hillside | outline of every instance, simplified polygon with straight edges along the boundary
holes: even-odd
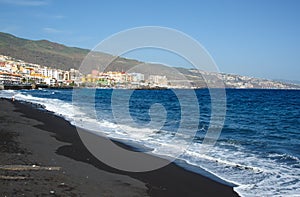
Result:
[[[0,33],[0,52],[1,54],[17,58],[17,59],[21,59],[27,62],[35,63],[46,66],[64,69],[68,69],[73,67],[78,68],[82,60],[90,50],[81,49],[73,47],[69,47],[59,44],[44,40],[33,41],[16,37],[10,34]]]
[[[151,75],[163,75],[167,77],[171,84],[182,85],[188,80],[196,87],[206,87],[206,83],[203,77],[208,80],[217,87],[216,79],[222,79],[228,88],[251,88],[290,89],[300,89],[299,85],[287,83],[236,75],[212,73],[208,73],[191,69],[169,67],[161,64],[154,64],[146,63],[135,60],[118,57],[104,70],[107,71],[118,71],[135,72],[144,73],[146,80]],[[10,34],[0,32],[0,54],[8,56],[28,62],[65,70],[69,70],[71,68],[79,68],[83,60],[90,51],[86,49],[71,47],[45,40],[38,40],[36,41],[19,38]],[[83,74],[90,74],[92,69],[96,69],[103,70],[103,67],[112,59],[112,55],[99,52],[94,52],[89,55],[88,62],[89,68],[85,68],[80,70]]]
[[[50,67],[57,68],[65,70],[69,70],[71,68],[79,68],[83,59],[91,51],[84,49],[74,47],[70,47],[60,44],[48,41],[49,40],[39,40],[35,41],[16,37],[16,36],[9,34],[0,32],[0,54],[10,56],[19,59],[23,60],[26,62],[34,63]],[[142,63],[137,61],[123,58],[117,58],[110,67],[113,70],[121,71],[123,70],[127,70],[133,66]],[[111,56],[107,54],[101,53],[95,53],[98,64],[100,64]]]
[[[39,40],[35,41],[16,37],[16,36],[9,34],[0,32],[0,54],[5,55],[28,62],[65,70],[69,70],[70,68],[74,68],[78,69],[86,55],[90,52],[90,50],[73,47],[69,47],[64,45],[52,42],[45,40]],[[147,74],[148,73],[164,75],[168,75],[170,78],[173,78],[169,67],[159,64],[151,64],[145,63],[135,60],[120,57],[116,57],[106,70],[107,71],[123,71],[134,70],[139,71],[134,68],[137,65],[144,65],[139,68],[144,70],[142,71],[148,70]],[[93,52],[89,57],[89,62],[93,67],[95,69],[99,68],[103,69],[102,66],[107,64],[108,60],[112,60],[112,56],[108,54],[97,52]],[[90,73],[90,68],[85,71]]]

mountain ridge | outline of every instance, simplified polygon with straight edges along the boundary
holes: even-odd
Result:
[[[76,47],[69,47],[65,45],[49,41],[50,40],[31,40],[17,37],[11,34],[0,32],[0,54],[8,56],[25,61],[26,62],[38,64],[44,66],[65,70],[68,70],[72,68],[79,69],[84,58],[88,55],[93,58],[89,59],[89,61],[94,67],[91,69],[96,69],[104,71],[117,71],[146,72],[147,78],[151,72],[152,75],[165,75],[171,80],[178,80],[178,76],[184,75],[179,79],[185,78],[194,82],[195,85],[199,87],[205,87],[206,83],[203,76],[210,80],[214,80],[215,77],[223,79],[226,87],[233,88],[247,87],[252,88],[262,88],[265,86],[260,83],[271,83],[271,88],[285,87],[300,88],[300,86],[295,84],[287,84],[283,82],[277,82],[277,86],[272,80],[261,79],[236,75],[221,73],[217,75],[213,73],[208,74],[206,73],[196,72],[192,70],[181,68],[170,67],[160,64],[145,63],[140,61],[121,57],[117,57],[112,55],[100,52],[92,52],[87,49],[83,49]],[[109,63],[109,67],[103,67]],[[91,70],[88,70],[86,74],[90,73]],[[113,59],[113,63],[109,61]]]
[[[0,32],[0,52],[1,54],[17,58],[17,59],[21,59],[25,61],[56,68],[65,69],[67,70],[71,68],[78,68],[84,57],[88,54],[89,50],[85,49],[81,49],[76,47],[68,47],[64,45],[46,40],[37,40],[35,41],[17,37],[11,34]]]
[[[38,64],[44,66],[65,70],[68,70],[72,68],[78,69],[84,59],[92,50],[75,47],[71,47],[58,43],[43,39],[41,40],[31,40],[17,37],[11,34],[0,32],[0,54],[12,57],[23,60],[23,61]],[[115,60],[109,64],[109,69],[113,71],[126,71],[130,69],[139,64],[146,64],[137,60],[129,59],[121,57],[117,57],[112,55],[101,52],[96,52],[92,51],[94,57],[93,61],[97,61],[98,67],[106,64],[108,60]],[[160,65],[161,69],[162,68],[167,66]]]

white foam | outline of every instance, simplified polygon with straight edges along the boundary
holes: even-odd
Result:
[[[20,100],[32,103],[39,104],[44,106],[46,110],[53,112],[58,115],[68,120],[69,121],[73,122],[75,117],[81,117],[86,115],[86,114],[82,112],[79,108],[75,106],[70,103],[57,99],[52,99],[35,97],[29,94],[25,93],[21,93],[20,91],[8,90],[3,90],[5,91],[0,91],[0,97],[5,98],[10,98],[14,95],[16,100]]]
[[[193,144],[186,153],[186,154],[182,156],[189,164],[202,167],[202,168],[226,181],[236,184],[235,191],[242,196],[258,196],[256,195],[265,196],[300,195],[300,181],[299,183],[300,172],[288,165],[280,164],[269,158],[263,158],[251,153],[247,153],[247,150],[243,150],[240,146],[240,150],[235,152],[217,147],[213,147],[208,155],[198,154],[199,150],[197,148],[200,144]]]
[[[0,97],[2,98],[6,98],[11,99],[13,95],[14,96],[16,93],[16,91],[14,90],[1,90],[0,93]]]

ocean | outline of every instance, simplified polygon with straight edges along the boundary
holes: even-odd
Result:
[[[73,90],[47,89],[39,90],[6,90],[0,91],[0,97],[10,98],[14,95],[15,99],[40,104],[44,106],[46,110],[53,112],[69,121],[75,125],[129,144],[135,144],[140,151],[149,151],[157,155],[172,157],[175,147],[184,144],[188,144],[187,148],[179,155],[175,162],[186,169],[206,176],[229,185],[234,186],[234,190],[241,196],[300,196],[300,91],[294,90],[240,90],[226,89],[226,114],[224,123],[221,133],[214,146],[209,148],[205,153],[201,152],[201,146],[210,123],[211,113],[211,101],[209,91],[205,89],[194,91],[197,97],[200,116],[196,116],[192,113],[193,109],[190,104],[195,102],[191,99],[189,104],[189,90],[178,90],[177,95],[171,90],[119,90],[118,94],[130,94],[127,103],[119,101],[117,96],[112,102],[112,95],[115,90],[109,89],[79,89],[75,90],[83,99],[74,101]],[[188,133],[191,124],[196,121],[198,125],[194,136],[177,136],[175,145],[168,146],[169,142],[173,139],[179,129],[183,117],[192,123],[184,125],[182,129]],[[127,115],[117,110],[128,106]],[[185,98],[184,104],[177,97],[178,93]],[[117,116],[122,121],[116,121]],[[183,112],[182,107],[188,109]]]

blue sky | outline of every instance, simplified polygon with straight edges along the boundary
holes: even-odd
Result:
[[[189,35],[202,44],[213,57],[221,72],[275,79],[283,79],[300,80],[300,0],[228,0],[186,1],[156,0],[98,1],[38,0],[0,0],[0,31],[10,33],[20,37],[37,40],[45,39],[71,46],[91,49],[101,41],[109,36],[122,30],[139,26],[162,26],[176,29]],[[148,56],[143,57],[139,54],[137,58],[147,61],[151,61]]]

